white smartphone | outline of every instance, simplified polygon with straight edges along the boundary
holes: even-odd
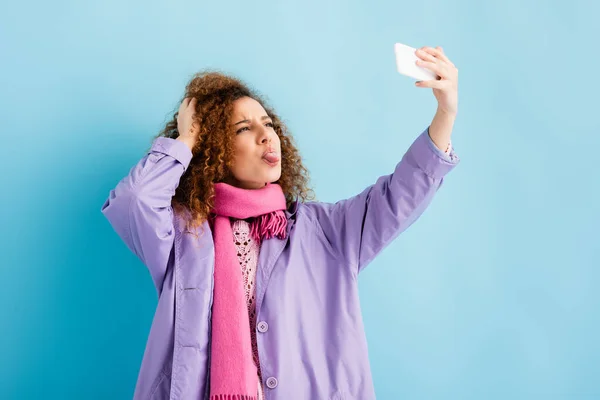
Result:
[[[417,49],[397,42],[394,47],[397,69],[399,73],[412,78],[423,81],[430,80],[434,80],[438,78],[437,74],[425,68],[416,65],[416,60],[421,59],[414,53]]]

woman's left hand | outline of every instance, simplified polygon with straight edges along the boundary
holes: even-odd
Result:
[[[454,64],[447,58],[440,46],[434,48],[426,46],[416,50],[415,53],[420,59],[415,62],[419,66],[427,69],[438,75],[438,79],[423,81],[419,81],[414,84],[419,87],[433,88],[433,93],[438,102],[438,110],[442,111],[451,115],[457,115],[458,99],[458,70]]]

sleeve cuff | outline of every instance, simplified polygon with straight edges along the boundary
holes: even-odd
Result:
[[[163,154],[168,155],[174,158],[178,161],[184,166],[184,170],[186,170],[193,156],[193,155],[189,147],[184,143],[178,140],[161,136],[155,139],[150,150],[152,152],[158,152]]]
[[[425,173],[433,178],[439,179],[446,175],[450,171],[458,164],[460,160],[453,148],[448,155],[437,147],[429,135],[429,127],[412,143],[409,152],[416,163]]]

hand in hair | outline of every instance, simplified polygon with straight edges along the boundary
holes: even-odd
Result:
[[[176,139],[184,142],[192,150],[198,139],[199,129],[198,125],[194,118],[196,110],[197,99],[186,97],[182,102],[179,109],[177,117],[177,128],[179,135]]]

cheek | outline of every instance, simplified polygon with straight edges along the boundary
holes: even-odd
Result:
[[[234,143],[234,159],[241,159],[246,158],[249,152],[249,147],[247,143],[243,140],[241,138],[237,138],[239,139]]]
[[[252,147],[243,141],[239,141],[234,147],[233,162],[234,168],[237,170],[241,170],[245,168],[248,163],[252,162],[253,155],[253,151]]]
[[[276,139],[274,139],[274,141],[276,145],[280,150],[281,148],[281,141],[278,135],[276,135]]]

